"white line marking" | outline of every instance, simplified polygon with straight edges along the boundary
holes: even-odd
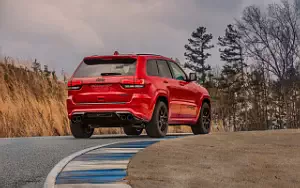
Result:
[[[83,154],[96,149],[113,144],[120,143],[118,142],[113,142],[115,143],[111,143],[103,145],[93,147],[82,150],[72,154],[69,156],[63,159],[52,169],[48,175],[44,184],[44,188],[54,188],[55,186],[55,182],[56,178],[58,175],[68,163],[76,157],[77,157]]]
[[[120,161],[113,160],[115,161],[109,160],[104,160],[106,161],[102,160],[104,161],[72,161],[67,164],[66,167],[69,167],[84,166],[101,165],[104,164],[128,164],[129,162],[129,160],[118,160]],[[65,171],[65,168],[62,170]]]
[[[143,139],[139,140],[123,141],[115,142],[111,143],[97,146],[88,148],[77,152],[72,154],[69,156],[63,159],[52,169],[48,175],[44,184],[44,188],[55,188],[55,182],[56,178],[58,175],[70,161],[77,157],[86,153],[90,151],[98,149],[102,147],[114,144],[125,143],[135,142],[139,141],[143,142],[144,141],[160,141],[160,139]],[[129,186],[128,188],[132,187],[128,185]],[[130,149],[132,149],[131,147]],[[123,185],[122,183],[121,185]]]
[[[133,149],[129,148],[125,150],[120,148],[115,148],[111,149],[105,148],[105,149],[103,148],[101,149],[95,150],[87,153],[90,154],[95,154],[110,153],[136,153],[142,149]]]
[[[102,148],[100,149],[111,150],[142,150],[145,148]],[[155,140],[158,141],[160,140]]]

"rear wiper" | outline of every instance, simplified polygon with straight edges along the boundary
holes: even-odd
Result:
[[[120,73],[116,73],[113,72],[109,73],[101,73],[101,76],[105,76],[114,75],[123,75]]]

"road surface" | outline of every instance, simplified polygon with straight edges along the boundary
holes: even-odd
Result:
[[[123,136],[119,135],[120,136],[94,136],[90,139],[75,139],[71,136],[67,137],[47,137],[25,138],[16,138],[8,139],[4,138],[0,139],[0,188],[23,187],[28,187],[32,188],[37,187],[42,187],[46,177],[53,167],[62,159],[73,153],[86,148],[118,141],[128,141],[133,140],[150,139],[146,136],[132,137]]]

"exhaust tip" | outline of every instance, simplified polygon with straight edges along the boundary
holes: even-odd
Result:
[[[131,121],[132,119],[133,121],[133,116],[132,115],[128,115],[127,118],[127,120]]]
[[[73,118],[72,116],[72,121],[75,123],[80,123],[82,119],[81,116],[74,116]]]
[[[122,120],[126,120],[126,116],[125,115],[121,115],[120,118]]]

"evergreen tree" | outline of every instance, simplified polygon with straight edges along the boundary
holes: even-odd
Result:
[[[219,86],[227,96],[229,100],[228,101],[229,111],[233,116],[233,122],[234,130],[236,130],[236,113],[237,105],[241,102],[245,102],[245,98],[246,94],[245,90],[245,82],[244,69],[247,65],[244,63],[243,52],[243,48],[241,39],[241,35],[239,33],[234,27],[233,25],[228,25],[225,31],[225,35],[218,38],[218,44],[222,47],[219,49],[220,53],[220,57],[222,61],[226,61],[221,72],[220,84]]]
[[[32,68],[34,71],[34,72],[38,73],[36,72],[41,72],[41,65],[38,61],[37,63],[37,59],[35,59],[35,60],[32,64]]]
[[[241,40],[241,36],[237,30],[235,29],[233,25],[229,24],[226,29],[225,32],[225,36],[221,37],[218,38],[218,43],[222,48],[219,49],[220,53],[220,58],[227,63],[226,68],[230,68],[233,72],[230,73],[237,74],[243,72],[245,67],[248,66],[244,63],[243,52],[243,44]]]
[[[48,68],[48,65],[44,65],[44,70],[43,71],[45,76],[48,77],[49,77],[51,73]]]
[[[50,73],[52,74],[52,78],[56,81],[57,81],[56,71],[54,70]]]
[[[191,37],[192,38],[188,39],[189,44],[185,45],[186,52],[184,54],[186,58],[187,62],[185,64],[185,68],[187,68],[201,75],[200,80],[205,84],[207,83],[206,78],[209,70],[210,71],[211,70],[211,66],[206,64],[206,59],[210,57],[212,55],[209,53],[205,51],[209,50],[215,46],[211,44],[210,44],[213,37],[212,34],[210,34],[206,33],[206,28],[204,27],[199,27],[195,30],[197,31],[192,32]]]

